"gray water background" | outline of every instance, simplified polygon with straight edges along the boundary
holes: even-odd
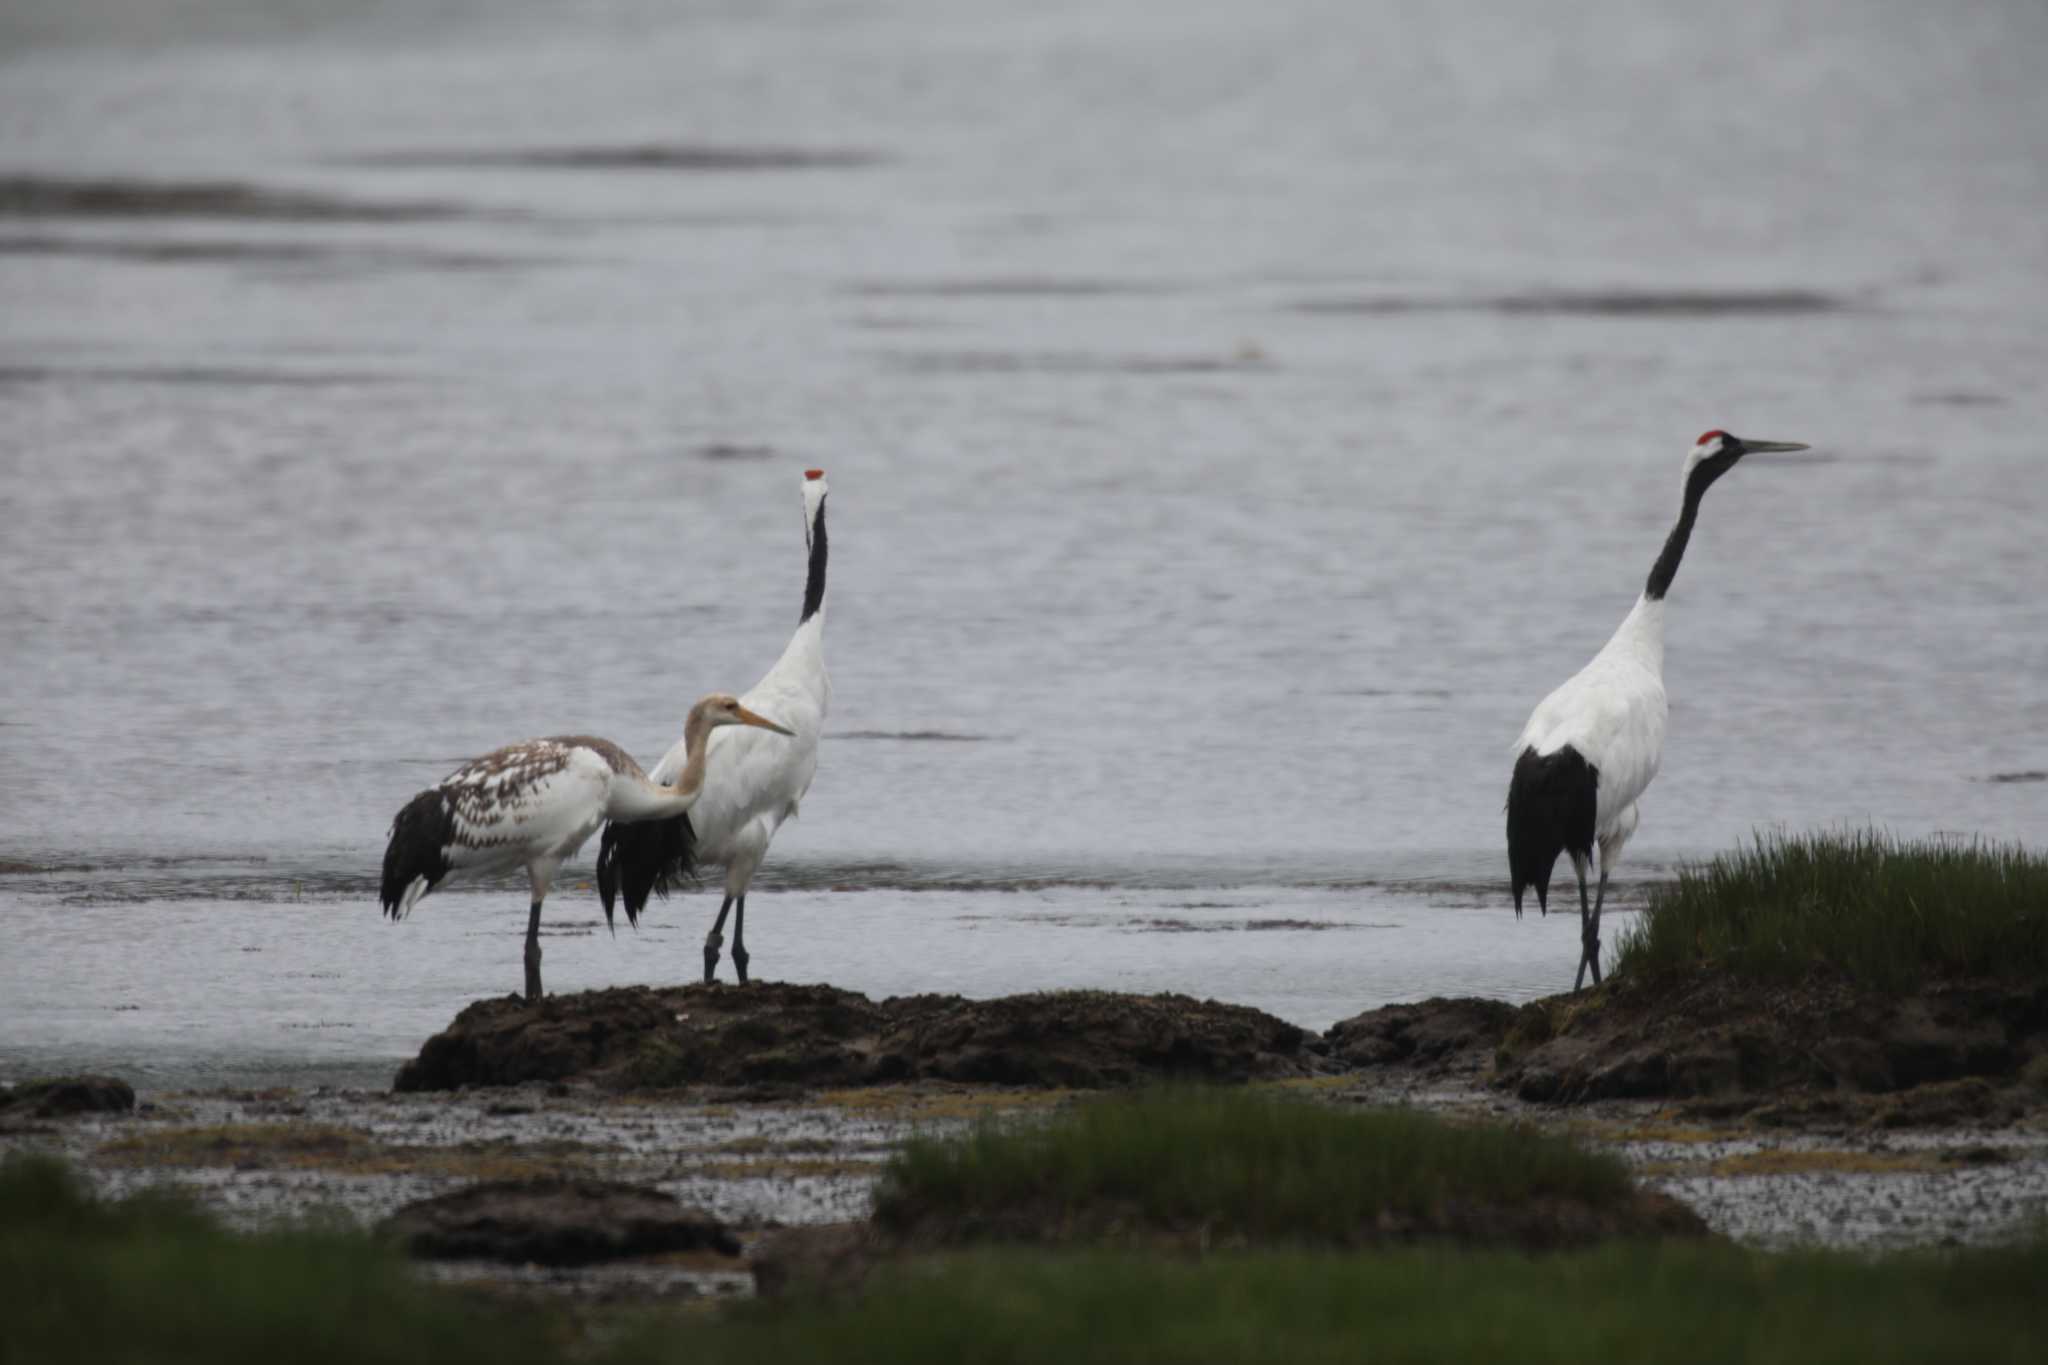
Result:
[[[523,894],[449,891],[394,928],[376,915],[373,879],[391,812],[466,756],[528,734],[595,731],[655,759],[698,693],[750,686],[788,638],[804,582],[797,484],[809,465],[830,471],[832,712],[813,793],[773,849],[748,926],[757,972],[873,990],[1178,989],[1256,1004],[1313,1026],[1388,1000],[1470,991],[1518,998],[1563,986],[1575,925],[1509,915],[1500,828],[1511,743],[1532,705],[1600,645],[1629,606],[1675,512],[1684,450],[1704,427],[1814,443],[1812,455],[1745,465],[1713,490],[1671,601],[1668,748],[1623,873],[1652,878],[1764,828],[1855,827],[2037,841],[2048,824],[2048,401],[2048,10],[2010,5],[785,4],[16,1],[0,14],[0,851],[0,1073],[98,1062],[171,1080],[278,1074],[377,1079],[468,998],[516,987]],[[687,978],[712,900],[674,902],[613,942],[579,876],[550,902],[550,988]]]

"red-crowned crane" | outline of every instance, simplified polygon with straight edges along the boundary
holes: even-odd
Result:
[[[742,940],[747,889],[781,823],[796,814],[816,772],[818,743],[831,692],[822,649],[827,565],[826,500],[828,490],[823,470],[807,470],[802,488],[808,566],[800,622],[777,663],[741,700],[786,721],[794,737],[783,743],[739,731],[714,737],[711,769],[698,803],[685,815],[641,824],[613,823],[604,828],[597,863],[597,881],[608,920],[616,897],[622,895],[629,921],[635,923],[651,892],[665,897],[673,883],[690,878],[698,861],[724,864],[724,897],[703,949],[704,981],[713,981],[728,911],[734,912],[732,958],[738,981],[746,983],[749,957]],[[656,781],[670,780],[686,763],[687,736],[653,769]]]
[[[525,996],[531,1002],[541,998],[539,927],[542,905],[557,871],[605,821],[628,822],[683,817],[703,796],[710,734],[721,727],[753,727],[786,735],[793,733],[725,693],[708,695],[692,707],[685,726],[684,759],[666,783],[652,782],[628,754],[608,740],[583,735],[531,740],[497,749],[455,771],[435,787],[419,793],[395,817],[383,862],[381,896],[384,909],[396,922],[454,872],[486,874],[525,866],[532,890],[525,950]]]
[[[1749,453],[1805,451],[1803,443],[1746,440],[1717,429],[1704,432],[1686,458],[1681,510],[1636,604],[1594,659],[1537,705],[1515,746],[1518,754],[1506,801],[1506,831],[1516,913],[1520,916],[1525,888],[1532,885],[1544,913],[1553,865],[1560,851],[1569,853],[1577,876],[1582,922],[1582,951],[1574,989],[1581,988],[1588,967],[1599,985],[1599,918],[1613,862],[1639,823],[1638,800],[1658,771],[1668,711],[1663,672],[1665,598],[1675,576],[1707,488]],[[1599,845],[1599,878],[1595,901],[1587,905],[1587,868],[1595,842]]]

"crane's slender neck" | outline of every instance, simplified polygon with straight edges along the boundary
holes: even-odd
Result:
[[[1661,678],[1664,653],[1664,624],[1665,604],[1662,598],[1653,598],[1646,592],[1639,598],[1602,651],[1603,656],[1628,658]]]
[[[701,707],[693,707],[686,721],[684,736],[686,758],[683,770],[667,793],[673,799],[693,803],[702,786],[707,768],[709,735],[713,728]]]
[[[606,809],[606,818],[629,823],[669,818],[687,813],[695,804],[705,779],[709,736],[712,727],[701,705],[692,709],[685,726],[686,759],[682,770],[673,785],[664,786],[644,776],[612,783]]]
[[[1679,519],[1670,532],[1659,556],[1651,568],[1644,591],[1645,598],[1661,601],[1668,593],[1688,544],[1697,516],[1698,498],[1692,494],[1689,482],[1687,495]]]
[[[1685,484],[1681,512],[1648,576],[1644,592],[1645,599],[1660,601],[1665,597],[1675,577],[1693,531],[1701,502],[1708,487],[1734,464],[1736,456],[1717,455],[1702,460],[1689,471]]]
[[[825,499],[822,495],[807,527],[808,561],[807,579],[800,620],[800,625],[822,612],[826,590],[828,547],[825,514]]]

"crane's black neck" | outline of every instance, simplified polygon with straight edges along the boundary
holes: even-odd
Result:
[[[825,500],[821,498],[810,528],[808,575],[799,625],[809,620],[821,609],[826,591],[827,561],[827,537],[825,515]]]
[[[1687,477],[1681,512],[1648,576],[1643,595],[1652,600],[1663,600],[1675,577],[1696,521],[1700,504],[1707,489],[1739,459],[1739,454],[1719,454],[1700,461]]]

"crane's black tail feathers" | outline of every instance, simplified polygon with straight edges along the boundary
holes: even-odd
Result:
[[[453,837],[454,812],[451,802],[439,788],[421,791],[395,816],[382,866],[381,897],[384,913],[398,919],[407,889],[416,879],[424,878],[427,884],[422,894],[432,891],[448,874],[451,868],[444,854]]]
[[[1547,898],[1554,862],[1561,851],[1591,857],[1597,808],[1598,769],[1569,744],[1548,755],[1539,756],[1532,747],[1525,749],[1517,760],[1507,797],[1506,822],[1511,877],[1517,916],[1521,913],[1525,887],[1534,886],[1541,911],[1547,914]]]
[[[622,894],[629,924],[635,927],[651,893],[666,898],[673,889],[696,885],[695,834],[687,814],[666,819],[626,824],[608,823],[603,831],[596,863],[596,879],[608,926],[613,924],[614,903]]]

